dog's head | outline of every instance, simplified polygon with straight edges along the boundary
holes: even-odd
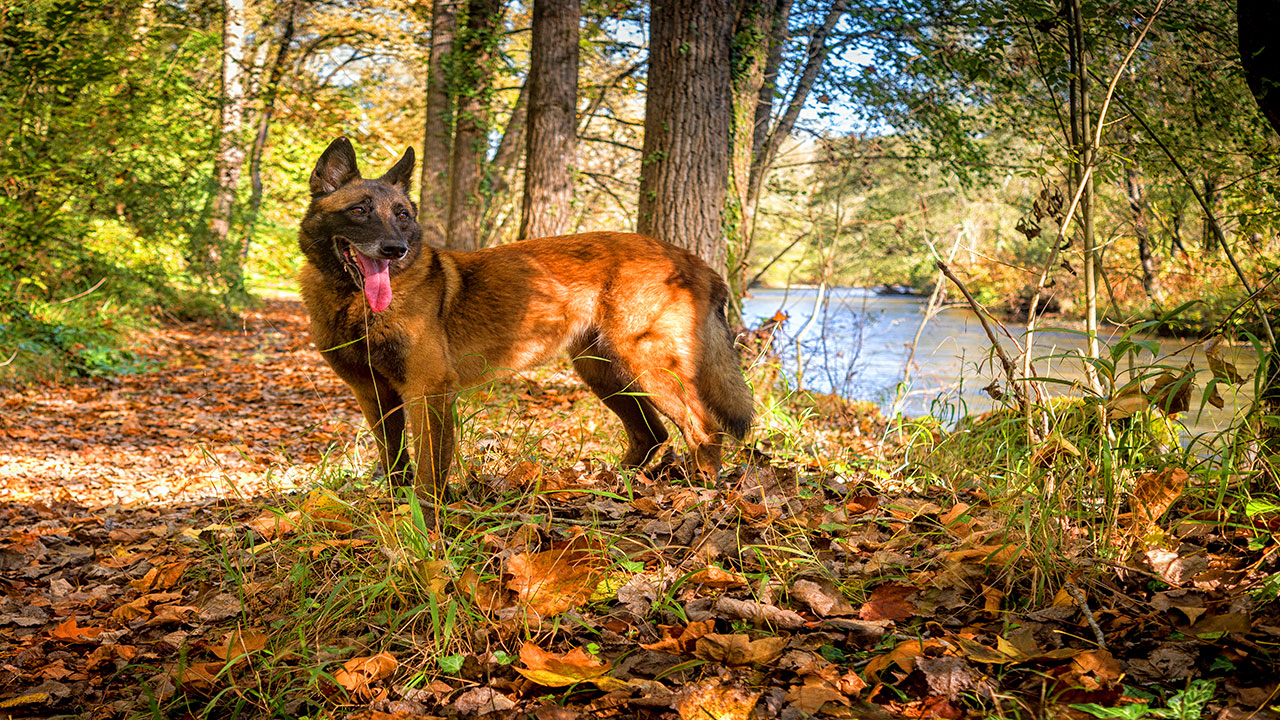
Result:
[[[363,290],[371,308],[376,312],[384,311],[391,303],[390,277],[410,266],[422,251],[421,231],[416,219],[416,207],[409,196],[414,166],[414,151],[409,147],[397,163],[380,178],[366,179],[361,176],[352,145],[346,137],[338,137],[321,155],[310,177],[311,203],[301,225],[300,246],[310,262],[337,283],[350,283]]]

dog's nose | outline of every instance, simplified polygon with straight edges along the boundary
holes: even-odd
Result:
[[[390,259],[398,259],[403,257],[407,254],[408,248],[407,243],[397,242],[387,243],[380,246],[380,252],[383,257]]]

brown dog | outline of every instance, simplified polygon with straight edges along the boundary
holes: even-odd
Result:
[[[310,316],[313,342],[340,377],[351,386],[379,444],[384,468],[397,484],[411,481],[404,436],[406,411],[413,430],[419,475],[429,478],[428,493],[440,498],[454,450],[453,405],[457,392],[505,372],[527,368],[567,349],[581,378],[622,421],[630,441],[622,465],[641,467],[667,439],[659,412],[681,428],[697,471],[718,473],[723,431],[742,439],[752,422],[753,398],[744,381],[723,312],[728,290],[719,275],[694,255],[673,245],[633,233],[604,232],[530,240],[469,253],[433,249],[423,243],[409,193],[414,163],[412,148],[380,179],[362,179],[350,141],[338,137],[320,157],[310,179],[312,198],[298,240],[307,260],[300,284]]]

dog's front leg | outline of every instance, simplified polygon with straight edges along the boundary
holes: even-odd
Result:
[[[425,491],[428,496],[438,501],[443,501],[446,487],[447,477],[453,457],[455,438],[453,416],[456,394],[443,387],[426,393],[411,403],[408,408],[415,441],[415,457],[417,465],[417,489]]]
[[[410,485],[413,481],[413,473],[409,460],[405,437],[406,424],[403,400],[393,387],[381,377],[375,375],[369,378],[360,377],[348,378],[348,383],[352,388],[363,413],[377,442],[382,468],[393,487]]]

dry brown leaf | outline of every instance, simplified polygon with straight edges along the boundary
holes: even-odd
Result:
[[[1219,353],[1218,349],[1221,342],[1221,337],[1216,337],[1204,346],[1204,350],[1210,370],[1215,378],[1223,382],[1234,385],[1242,384],[1247,378],[1241,376],[1234,364],[1223,359]]]
[[[1194,364],[1189,361],[1178,375],[1166,371],[1156,378],[1148,394],[1153,404],[1170,415],[1186,412],[1190,407],[1192,394],[1195,388],[1194,375]]]
[[[461,716],[474,715],[482,715],[511,709],[515,707],[515,702],[491,687],[475,687],[461,694],[454,702],[454,708]]]
[[[784,698],[785,702],[804,713],[811,715],[817,714],[826,703],[838,703],[846,706],[850,704],[847,697],[820,678],[810,676],[805,678],[805,684],[792,686]]]
[[[693,573],[689,578],[689,582],[717,589],[726,589],[738,587],[743,587],[747,584],[745,578],[737,574],[709,564],[705,569]]]
[[[828,581],[824,579],[816,581],[806,579],[796,580],[791,589],[791,595],[805,603],[815,614],[821,617],[846,616],[854,615],[858,612],[839,591]]]
[[[226,666],[224,662],[207,662],[203,663],[194,663],[180,670],[175,684],[187,687],[192,687],[198,689],[209,689],[224,684],[226,680],[226,674],[222,672]]]
[[[942,651],[945,647],[941,639],[931,638],[924,640],[908,640],[901,642],[887,653],[873,658],[866,667],[865,675],[869,679],[876,680],[885,669],[894,664],[904,672],[910,672],[914,667],[916,658],[927,656],[928,651]]]
[[[682,720],[748,720],[761,694],[721,683],[713,678],[701,682],[691,688],[681,701],[677,709]]]
[[[715,611],[729,617],[733,618],[749,620],[758,625],[766,625],[776,628],[791,630],[799,629],[806,624],[804,618],[793,611],[772,605],[749,600],[742,600],[723,597],[716,600],[713,607]]]
[[[604,575],[608,561],[601,547],[583,534],[571,540],[556,544],[553,549],[537,553],[521,553],[514,555],[508,560],[507,571],[512,576],[506,585],[516,593],[522,605],[540,617],[555,615],[576,607],[589,599]]]
[[[319,527],[332,532],[344,532],[352,529],[352,524],[347,516],[348,506],[331,490],[324,488],[315,488],[309,492],[300,509],[302,515],[309,519],[311,526]]]
[[[1140,529],[1144,533],[1161,518],[1168,509],[1180,496],[1190,476],[1183,468],[1171,467],[1158,472],[1141,474],[1138,478],[1132,492],[1132,502],[1134,514],[1134,529]]]
[[[222,661],[235,661],[252,653],[265,649],[267,642],[267,634],[259,630],[236,630],[226,634],[220,644],[211,648],[211,652]]]
[[[268,510],[252,520],[245,523],[247,527],[255,532],[265,541],[269,541],[293,532],[302,515],[301,511],[292,511],[282,515]]]
[[[714,628],[714,620],[690,622],[687,626],[659,626],[663,636],[656,642],[647,644],[641,643],[640,646],[645,649],[679,655],[684,654],[693,654],[697,640],[711,632]]]
[[[733,665],[768,664],[781,655],[787,644],[787,638],[779,637],[767,637],[752,641],[748,635],[740,634],[728,635],[708,634],[696,640],[694,655],[701,659]]]
[[[915,593],[917,589],[912,586],[893,583],[887,583],[876,587],[867,602],[863,604],[857,613],[860,619],[870,621],[887,620],[896,621],[906,619],[916,615],[916,607],[906,599]]]
[[[394,657],[389,653],[384,652],[374,656],[353,658],[344,663],[343,667],[335,672],[333,676],[334,681],[349,692],[356,699],[367,702],[385,697],[386,688],[374,689],[373,684],[393,673],[398,665]]]
[[[473,568],[468,567],[455,582],[455,588],[463,597],[471,600],[479,611],[487,615],[491,615],[501,609],[511,606],[511,593],[503,587],[498,579],[481,580],[479,575]]]

